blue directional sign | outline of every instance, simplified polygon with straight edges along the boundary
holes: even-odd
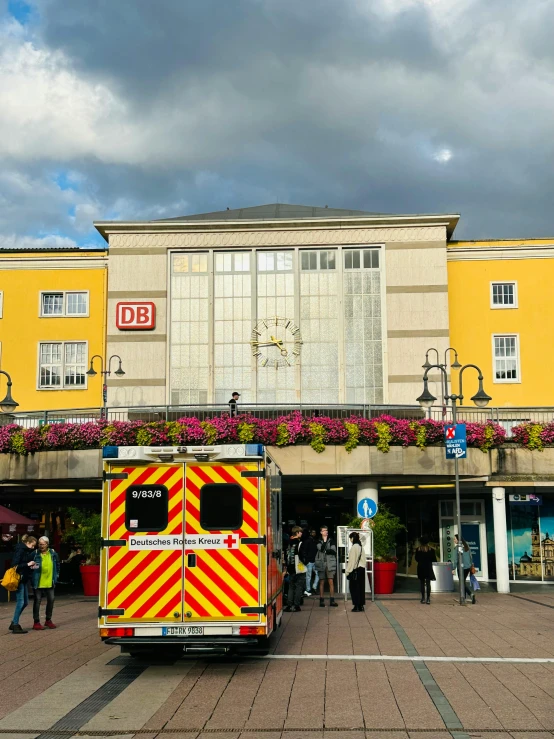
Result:
[[[446,455],[446,459],[467,458],[467,448],[466,425],[462,423],[458,424],[445,426],[444,432]]]
[[[376,502],[370,498],[364,498],[358,502],[357,509],[358,515],[363,518],[373,518],[377,512],[378,507]]]

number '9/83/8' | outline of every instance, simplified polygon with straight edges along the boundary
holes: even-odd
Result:
[[[141,498],[162,498],[162,490],[137,491],[135,490],[131,492],[132,497],[136,499]]]

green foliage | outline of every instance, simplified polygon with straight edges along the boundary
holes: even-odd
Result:
[[[288,427],[286,423],[280,423],[277,427],[277,435],[276,442],[277,446],[287,446],[290,442],[290,433]]]
[[[23,430],[15,433],[11,436],[11,452],[22,455],[28,454],[25,446],[24,439]]]
[[[427,443],[427,430],[425,426],[417,423],[411,423],[410,428],[414,431],[415,435],[415,440],[416,446],[422,450],[426,449]]]
[[[389,424],[385,422],[376,422],[375,426],[377,433],[377,449],[384,453],[388,453],[392,439],[392,434],[391,429]]]
[[[214,425],[206,421],[204,421],[200,424],[203,429],[206,435],[206,445],[214,445],[217,440],[218,433],[217,429]]]
[[[238,437],[241,443],[246,444],[252,442],[254,438],[255,432],[255,424],[243,422],[238,425]]]
[[[91,564],[99,564],[100,560],[101,526],[101,514],[88,512],[75,508],[69,508],[68,511],[70,517],[74,524],[74,528],[70,529],[64,536],[64,540],[72,539],[76,545],[82,548],[83,553],[87,555],[87,562]]]
[[[379,504],[378,511],[372,520],[372,524],[374,540],[374,556],[377,561],[394,561],[395,557],[391,553],[395,548],[397,535],[400,531],[405,530],[405,526],[401,522],[399,517],[392,513],[386,505]]]
[[[531,450],[543,451],[544,447],[544,443],[542,438],[542,434],[544,427],[540,424],[530,424],[528,428],[529,439],[527,444],[527,448]]]
[[[309,424],[309,429],[311,434],[310,445],[317,453],[321,453],[325,451],[325,447],[326,431],[322,424],[313,422]]]
[[[345,444],[345,450],[350,453],[358,446],[360,434],[360,428],[358,424],[347,422],[343,423],[348,433],[348,438]]]
[[[139,446],[150,446],[152,443],[152,431],[146,426],[142,427],[137,430],[136,443]]]

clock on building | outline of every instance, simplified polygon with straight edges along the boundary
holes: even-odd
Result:
[[[302,343],[300,330],[291,319],[276,316],[271,318],[262,319],[257,322],[252,331],[251,340],[252,352],[261,366],[279,367],[296,365],[300,356]]]

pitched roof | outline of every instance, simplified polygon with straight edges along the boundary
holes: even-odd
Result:
[[[355,210],[314,206],[275,203],[263,205],[190,215],[166,219],[160,219],[154,222],[200,221],[239,220],[311,219],[316,218],[322,218],[388,215],[386,214]]]

